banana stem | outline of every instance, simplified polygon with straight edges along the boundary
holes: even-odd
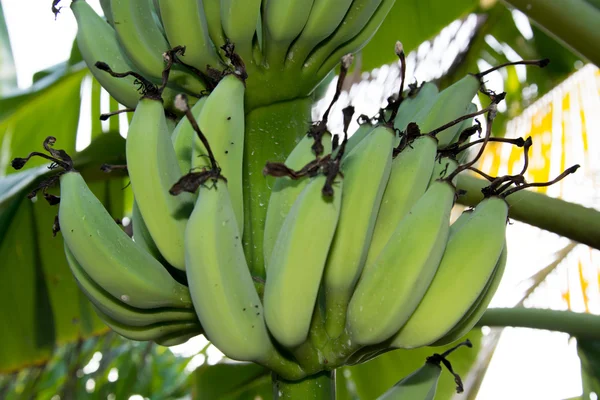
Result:
[[[509,207],[509,217],[552,232],[600,250],[600,212],[580,205],[549,197],[539,193],[528,191],[522,191],[506,197]],[[458,189],[467,190],[466,195],[458,197],[458,202],[464,205],[475,206],[484,198],[481,189],[489,185],[488,181],[477,178],[471,175],[461,174],[458,178]]]
[[[513,327],[521,327],[564,332],[576,337],[596,340],[600,339],[600,316],[583,313],[578,313],[570,311],[562,311],[543,309],[524,308],[520,307],[516,308],[496,308],[487,310],[477,325],[479,326],[502,327],[510,326]]]
[[[311,376],[299,381],[286,381],[281,379],[275,374],[272,375],[273,390],[273,399],[276,400],[284,399],[295,400],[307,399],[322,400],[333,400],[336,398],[335,377],[335,371],[325,371],[318,374]]]
[[[263,254],[263,244],[264,226],[267,208],[274,179],[263,175],[263,169],[267,161],[276,161],[283,162],[299,140],[308,132],[310,126],[312,98],[301,98],[290,101],[278,103],[254,109],[247,114],[245,119],[246,131],[244,150],[243,185],[244,207],[244,228],[243,241],[244,251],[253,277],[265,278],[265,272]]]

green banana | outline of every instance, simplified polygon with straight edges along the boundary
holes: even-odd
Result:
[[[165,64],[163,54],[172,48],[167,41],[155,21],[149,0],[111,0],[112,15],[119,42],[131,61],[146,79],[150,79],[156,83],[162,83],[162,75]],[[178,64],[174,64],[169,76],[169,84],[174,87],[180,88],[194,95],[202,93],[206,88],[201,79]]]
[[[209,35],[216,48],[219,49],[226,44],[226,39],[221,22],[220,0],[197,0],[203,6],[208,28]],[[222,59],[223,53],[219,52]]]
[[[204,73],[207,73],[207,66],[218,69],[222,62],[214,47],[209,35],[207,23],[202,0],[158,0],[161,19],[165,30],[166,36],[171,47],[180,46],[186,46],[185,54],[179,57],[183,62],[194,67]]]
[[[230,193],[240,233],[243,234],[243,228],[244,220],[242,179],[245,119],[244,104],[245,83],[235,74],[229,74],[222,79],[208,97],[205,102],[198,120],[198,126],[207,139],[221,171],[222,175],[226,177],[228,189]],[[210,168],[210,161],[207,155],[207,151],[198,137],[194,134],[193,147],[192,168]]]
[[[153,309],[143,309],[132,307],[116,299],[95,283],[91,279],[75,258],[65,243],[65,254],[71,270],[81,290],[92,303],[104,314],[119,323],[135,327],[152,325],[153,324],[175,322],[197,322],[197,317],[192,308],[186,309],[167,308]]]
[[[428,361],[420,368],[398,382],[381,396],[376,400],[434,400],[437,387],[442,370],[439,364]]]
[[[438,157],[434,164],[432,173],[429,181],[428,186],[432,185],[436,180],[443,179],[447,177],[459,167],[458,162],[454,158],[450,157]],[[456,186],[458,177],[456,175],[452,180],[452,184]]]
[[[344,333],[347,305],[365,262],[382,197],[390,176],[393,146],[396,136],[393,130],[384,126],[375,128],[343,161],[341,168],[344,177],[344,191],[338,223],[326,263],[323,282],[325,292],[326,330],[330,337],[334,338]]]
[[[179,122],[173,131],[171,135],[172,140],[179,166],[182,174],[187,174],[192,167],[193,150],[192,145],[196,134],[189,120],[184,116]],[[197,102],[191,109],[192,114],[197,121],[198,121],[207,98],[206,95],[197,101]]]
[[[260,361],[269,358],[274,351],[265,323],[263,308],[249,271],[242,247],[241,237],[226,182],[219,181],[200,186],[197,201],[188,223],[185,236],[186,271],[191,295],[195,309],[209,339],[227,356],[233,359],[248,361]]]
[[[484,314],[493,298],[500,284],[506,266],[507,256],[507,247],[505,242],[503,250],[491,276],[483,292],[463,317],[458,324],[445,335],[430,346],[441,346],[446,345],[458,340],[470,332]]]
[[[110,0],[99,0],[104,15],[107,21],[111,26],[111,27],[114,25],[112,19],[112,12],[110,6]]]
[[[311,51],[320,43],[331,35],[339,26],[351,5],[352,0],[314,0],[308,19],[298,38],[294,41],[289,50],[288,55],[288,61],[297,63],[302,65]]]
[[[290,210],[294,202],[308,183],[309,179],[300,179],[294,180],[288,177],[277,177],[272,188],[266,214],[264,234],[263,249],[265,269],[268,269],[269,261],[274,247],[284,221]],[[299,170],[310,162],[316,158],[312,148],[315,139],[306,135],[294,148],[285,161],[285,165],[293,170]],[[331,153],[331,134],[328,132],[323,135],[322,141],[325,156]]]
[[[203,333],[202,328],[198,322],[179,322],[161,323],[145,326],[132,326],[120,323],[109,317],[93,304],[92,306],[102,321],[116,333],[128,339],[138,341],[162,341],[173,337],[173,335],[179,335],[188,333],[191,331],[197,335]]]
[[[263,28],[266,35],[265,46],[266,61],[269,65],[274,66],[283,65],[287,57],[288,51],[290,45],[302,31],[309,17],[314,0],[265,0],[263,8]]]
[[[343,45],[349,42],[359,34],[373,16],[381,3],[388,0],[353,0],[352,3],[338,27],[328,38],[320,43],[312,52],[304,64],[304,68],[311,68],[314,66],[318,68],[326,59]],[[337,57],[338,63],[341,56]],[[341,55],[351,52],[347,51]]]
[[[220,6],[221,22],[225,35],[231,42],[235,44],[235,50],[245,60],[251,61],[253,48],[252,49],[253,40],[256,30],[261,8],[261,0],[220,0]]]
[[[476,95],[481,85],[479,78],[473,75],[467,75],[457,82],[440,92],[436,98],[434,104],[426,112],[422,111],[416,116],[415,121],[419,127],[422,133],[427,133],[466,114],[471,107],[471,102]],[[451,144],[459,131],[461,124],[457,124],[438,133],[436,137],[438,140],[438,147],[443,148]]]
[[[437,148],[437,141],[429,136],[420,136],[404,149],[392,162],[390,178],[384,193],[378,213],[366,261],[366,269],[371,267],[393,234],[397,226],[426,191],[433,170]]]
[[[184,235],[187,218],[193,207],[193,195],[189,193],[183,193],[178,196],[173,196],[168,192],[172,186],[182,175],[168,129],[161,100],[146,97],[141,99],[135,111],[129,127],[126,143],[126,150],[128,170],[134,195],[144,221],[156,245],[167,262],[179,270],[185,270]]]
[[[363,345],[376,344],[388,339],[400,329],[419,305],[437,271],[439,263],[442,258],[448,237],[450,213],[454,202],[455,188],[446,181],[436,181],[425,193],[400,222],[380,254],[362,276],[348,305],[347,329],[353,341]]]
[[[59,213],[59,221],[64,240],[83,269],[92,280],[114,297],[133,307],[149,309],[163,307],[190,308],[191,302],[188,289],[174,280],[159,262],[127,236],[125,232],[118,226],[99,200],[92,193],[79,173],[73,171],[64,173],[60,178],[61,198]]]
[[[327,178],[323,175],[318,175],[312,179],[297,198],[285,219],[270,259],[264,294],[265,318],[270,331],[277,341],[286,347],[293,348],[303,343],[307,337],[327,256],[336,228],[340,211],[343,181],[336,183],[334,198],[323,198],[322,190]],[[309,224],[305,221],[314,221],[314,224]]]
[[[463,211],[459,217],[450,225],[449,238],[449,239],[465,225],[467,221],[471,218],[473,210],[472,209],[468,209],[464,211]]]
[[[344,155],[343,154],[342,159],[345,159],[359,143],[371,133],[375,127],[371,122],[365,122],[359,126],[357,130],[351,135],[350,135],[346,144]]]
[[[98,15],[86,1],[82,0],[72,1],[70,6],[77,21],[78,29],[76,40],[83,58],[93,75],[105,90],[120,103],[129,108],[134,108],[139,100],[140,96],[134,84],[135,77],[120,78],[116,78],[95,67],[96,62],[101,61],[106,63],[115,71],[128,71],[132,69],[128,63],[127,58],[120,48],[115,30],[103,18]]]
[[[133,229],[133,238],[134,242],[144,249],[157,260],[162,263],[166,262],[155,243],[144,221],[136,201],[133,201],[132,210],[131,221]]]
[[[393,339],[390,346],[397,348],[414,348],[434,343],[453,329],[481,294],[494,271],[504,247],[508,207],[504,199],[497,197],[491,197],[483,200],[475,209],[472,214],[448,241],[446,250],[431,284],[414,313]],[[450,299],[441,303],[439,299]],[[473,251],[473,246],[477,246],[477,251]]]
[[[439,93],[439,91],[436,85],[430,82],[425,82],[419,89],[418,93],[413,97],[409,97],[404,100],[399,107],[398,112],[394,121],[394,128],[395,128],[401,131],[405,131],[409,123],[415,121],[415,118],[420,114],[426,115],[428,111],[433,105]]]
[[[396,0],[382,0],[374,13],[370,15],[367,23],[358,33],[354,38],[340,46],[323,61],[318,68],[317,76],[324,76],[339,63],[340,58],[349,53],[355,53],[361,50],[371,39],[375,34],[387,16],[390,10],[394,4]],[[314,71],[313,67],[316,66],[314,59],[319,57],[317,49],[309,58],[307,62],[309,65],[306,69],[306,62],[304,72]],[[336,32],[333,36],[337,35],[337,30]],[[354,10],[354,5],[351,9]],[[341,25],[344,26],[344,21]],[[349,11],[347,18],[350,13]]]

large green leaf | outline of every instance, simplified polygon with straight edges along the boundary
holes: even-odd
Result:
[[[400,40],[403,44],[406,53],[416,48],[423,42],[434,37],[447,25],[454,20],[462,17],[475,8],[479,1],[473,0],[455,0],[451,1],[441,0],[397,0],[387,17],[368,45],[362,51],[362,69],[368,71],[381,65],[390,63],[396,60],[393,50],[396,41]]]
[[[0,95],[3,95],[13,90],[17,87],[16,70],[13,57],[10,40],[8,33],[3,11],[2,4],[0,4]]]
[[[194,375],[195,383],[193,391],[195,399],[211,399],[238,400],[258,398],[268,399],[272,398],[271,374],[269,370],[257,364],[249,363],[223,363],[212,366],[205,364],[198,368]]]
[[[188,368],[189,360],[175,355],[166,348],[149,342],[133,342],[111,333],[57,347],[46,364],[40,367],[30,367],[12,375],[0,375],[0,399],[13,400],[34,398],[39,399],[50,399],[57,395],[64,399],[93,399],[104,400],[108,398],[126,399],[133,395],[139,395],[156,400],[182,398],[190,393],[192,381]]]

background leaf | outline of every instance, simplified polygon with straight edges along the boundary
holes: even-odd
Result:
[[[16,70],[10,41],[3,11],[2,4],[0,4],[0,95],[4,95],[9,92],[17,88],[17,81]]]
[[[194,398],[203,399],[220,399],[227,400],[256,398],[258,396],[264,399],[272,399],[271,372],[267,369],[259,365],[250,363],[223,363],[212,366],[205,364],[198,368],[194,374],[194,378],[195,382],[193,392]]]
[[[432,38],[451,22],[466,15],[477,6],[478,0],[455,0],[451,1],[441,0],[400,0],[395,2],[387,17],[368,45],[362,51],[362,70],[367,71],[385,64],[391,63],[398,60],[393,51],[397,39],[402,42],[406,54],[416,48],[423,42]]]

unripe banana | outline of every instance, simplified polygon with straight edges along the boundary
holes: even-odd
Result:
[[[398,112],[394,121],[394,128],[395,128],[401,131],[405,131],[409,123],[414,121],[418,114],[426,115],[428,111],[433,105],[439,93],[439,91],[436,85],[430,82],[425,82],[419,89],[418,93],[413,97],[406,98],[401,104],[398,110]]]
[[[294,180],[288,177],[279,177],[275,179],[269,200],[265,222],[263,249],[265,269],[268,269],[270,258],[284,221],[296,199],[309,182],[309,179],[300,179]],[[285,165],[292,170],[299,170],[310,162],[316,158],[312,148],[315,139],[306,135],[294,148],[285,161]],[[324,155],[331,154],[331,134],[327,131],[322,138],[322,144],[324,148]]]
[[[70,6],[77,20],[78,30],[76,40],[83,58],[91,72],[105,90],[120,103],[129,108],[135,108],[140,96],[134,84],[135,77],[120,78],[116,78],[95,67],[96,62],[101,61],[106,63],[115,71],[128,71],[132,69],[127,61],[127,57],[120,48],[115,30],[103,18],[98,15],[86,1],[82,0],[72,1]]]
[[[427,133],[468,113],[473,99],[479,90],[481,84],[480,79],[473,75],[468,75],[439,93],[432,107],[426,113],[420,112],[415,119],[422,133]],[[436,137],[438,140],[438,147],[443,148],[451,144],[460,128],[461,124],[457,124],[438,133]]]
[[[79,173],[75,172],[67,172],[60,176],[61,196],[59,220],[64,240],[83,269],[92,280],[114,297],[133,307],[142,308],[172,307],[189,308],[191,304],[188,289],[174,280],[160,263],[142,248],[132,241],[115,222],[99,200],[92,193]]]
[[[435,275],[444,252],[448,235],[450,213],[454,202],[455,188],[446,181],[436,181],[425,193],[401,221],[380,254],[364,272],[356,288],[348,307],[347,329],[353,341],[362,345],[377,344],[389,338],[401,328],[419,304]]]
[[[336,228],[340,211],[342,192],[342,181],[336,182],[333,198],[324,198],[322,190],[327,178],[321,174],[312,179],[298,197],[285,219],[270,259],[264,294],[265,318],[270,331],[277,341],[286,347],[293,348],[303,343],[307,337],[327,256]],[[306,223],[313,220],[314,224]]]
[[[168,40],[171,47],[182,46],[186,47],[185,54],[179,57],[183,62],[194,67],[203,72],[207,72],[207,65],[218,69],[222,62],[214,47],[209,35],[207,23],[202,0],[158,0],[161,19]]]
[[[65,254],[69,265],[79,287],[89,300],[104,314],[119,323],[133,327],[146,326],[159,323],[182,322],[197,322],[197,317],[192,308],[186,309],[169,308],[147,309],[143,309],[132,307],[116,299],[95,283],[91,279],[75,258],[65,243]]]
[[[220,0],[197,0],[203,6],[207,24],[208,28],[209,35],[216,48],[219,49],[226,44],[226,39],[221,22]]]
[[[162,263],[165,262],[164,258],[155,243],[144,221],[136,201],[134,199],[132,207],[132,212],[131,221],[133,229],[133,241],[145,250],[157,260]]]
[[[473,124],[473,118],[472,118],[465,120],[459,124],[458,123],[458,128],[456,133],[451,142],[453,143],[457,141],[458,140],[461,133],[466,129],[472,126]],[[471,103],[468,107],[466,113],[467,114],[472,114],[477,112],[477,106],[475,103]]]
[[[197,335],[202,333],[202,328],[198,322],[180,322],[160,323],[141,327],[137,326],[132,326],[120,323],[114,320],[104,313],[93,304],[92,305],[97,314],[103,322],[118,334],[128,339],[138,341],[163,341],[173,337],[173,335],[180,335],[192,332]]]
[[[376,400],[434,400],[437,386],[442,370],[441,366],[435,363],[426,362],[423,366],[398,382],[391,388]]]
[[[265,323],[262,305],[254,286],[245,258],[241,241],[241,233],[238,228],[227,185],[222,181],[208,183],[199,187],[199,195],[186,229],[186,272],[191,295],[195,309],[209,339],[216,346],[228,357],[238,360],[258,362],[269,358],[274,351]]]
[[[344,188],[339,219],[335,234],[327,260],[323,281],[325,292],[326,330],[330,337],[335,338],[344,333],[347,305],[365,262],[382,197],[390,176],[393,146],[396,134],[393,130],[384,126],[375,128],[344,160],[341,168],[344,175]]]
[[[402,348],[414,348],[434,343],[456,326],[481,294],[494,271],[504,247],[508,207],[504,199],[497,197],[491,197],[483,200],[476,208],[471,216],[448,241],[445,252],[435,276],[417,309],[391,342],[391,347]]]
[[[375,126],[369,122],[364,122],[366,123],[361,124],[357,130],[349,137],[347,141],[343,158],[344,159],[349,155],[356,146],[372,132]]]
[[[193,149],[193,144],[196,134],[189,120],[184,116],[177,125],[171,135],[173,145],[179,165],[182,174],[187,174],[192,167]],[[195,105],[191,109],[192,114],[197,121],[199,119],[205,102],[207,98],[206,96],[199,99]]]
[[[321,42],[306,61],[304,67],[307,68],[318,67],[333,53],[344,44],[355,38],[368,23],[382,1],[387,0],[354,0],[345,15],[342,21],[332,35],[328,37],[325,41]],[[338,57],[338,63],[340,58]]]
[[[335,67],[341,58],[348,53],[354,53],[360,51],[371,39],[375,34],[387,16],[390,10],[394,4],[396,0],[381,0],[375,12],[369,15],[366,25],[349,41],[343,44],[330,54],[320,65],[318,69],[317,76],[325,76],[331,69]],[[305,72],[314,71],[314,67],[319,64],[315,60],[322,56],[327,56],[326,54],[318,54],[321,49],[317,49],[309,58],[305,64]],[[354,5],[357,1],[354,1],[352,6],[341,26],[332,37],[335,37],[345,24],[345,20],[349,16],[351,11],[355,9]]]
[[[434,164],[433,169],[430,180],[428,186],[432,184],[437,180],[446,178],[448,176],[457,169],[459,165],[457,161],[453,158],[449,157],[438,157]],[[452,184],[456,185],[457,181],[457,175],[452,180]]]
[[[222,79],[206,100],[198,121],[199,128],[206,137],[223,175],[227,178],[227,185],[233,205],[240,233],[243,234],[244,215],[242,179],[245,123],[244,103],[245,83],[235,74],[229,74]],[[198,137],[194,134],[192,168],[210,168],[210,162],[207,151]]]
[[[450,225],[449,238],[449,239],[465,225],[467,221],[471,218],[473,209],[468,209],[464,211],[463,211],[459,217]]]
[[[501,282],[506,265],[507,257],[507,247],[505,242],[504,247],[493,273],[486,286],[483,292],[469,310],[463,317],[458,324],[445,335],[430,346],[443,346],[458,340],[470,332],[484,314],[493,298]]]
[[[141,99],[135,111],[129,127],[126,143],[126,150],[128,170],[134,195],[144,221],[156,245],[167,262],[179,270],[185,270],[184,234],[187,219],[193,207],[193,197],[191,193],[183,193],[178,196],[173,196],[168,192],[172,186],[181,176],[181,172],[167,125],[165,116],[161,101],[147,97]]]
[[[298,38],[294,42],[291,46],[288,53],[288,60],[298,63],[302,65],[311,51],[321,42],[329,37],[339,26],[351,5],[352,0],[314,0],[308,19]]]
[[[390,178],[384,193],[378,213],[373,235],[366,262],[366,268],[370,268],[385,246],[399,224],[405,216],[426,191],[433,170],[437,148],[437,141],[429,136],[421,136],[416,139],[401,152],[392,162]]]
[[[172,48],[163,35],[154,18],[152,8],[148,0],[111,0],[111,10],[119,42],[132,62],[141,72],[143,76],[157,83],[161,83],[164,64],[163,54]],[[174,64],[169,76],[169,85],[176,86],[196,95],[202,93],[206,88],[201,79],[190,72],[180,65]]]
[[[281,65],[285,62],[289,46],[302,31],[308,19],[314,0],[265,0],[263,16],[264,22],[263,28],[266,33],[265,51],[267,63],[272,66]]]
[[[243,59],[249,62],[252,58],[252,44],[261,10],[261,0],[221,0],[220,5],[221,23],[226,36],[235,46],[236,52],[241,55]]]

